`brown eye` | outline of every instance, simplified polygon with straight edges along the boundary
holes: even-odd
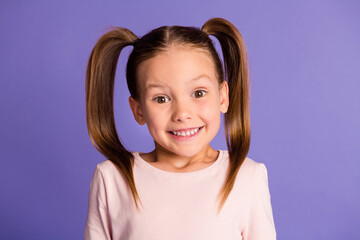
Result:
[[[166,97],[164,96],[161,96],[154,98],[154,102],[155,101],[158,103],[165,103],[169,101],[170,100]]]
[[[195,98],[200,98],[204,96],[205,96],[206,92],[207,91],[202,90],[198,90],[194,92],[193,95]]]

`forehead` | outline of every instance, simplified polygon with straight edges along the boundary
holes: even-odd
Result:
[[[216,75],[215,65],[209,52],[204,49],[181,45],[176,45],[170,47],[163,51],[162,51],[146,61],[142,62],[138,67],[137,73],[140,87],[146,86],[148,82],[159,82],[174,83],[174,84],[191,79],[193,79],[201,75],[206,75],[217,82]]]

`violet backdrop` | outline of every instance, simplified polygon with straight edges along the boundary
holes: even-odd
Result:
[[[278,239],[360,239],[359,223],[360,215],[360,93],[360,2],[314,0],[292,1],[229,0],[217,1],[168,1],[162,0],[142,1],[47,1],[16,1],[2,0],[0,4],[0,76],[1,82],[0,155],[1,163],[0,186],[0,239],[82,239],[86,219],[89,185],[96,164],[106,159],[92,145],[87,132],[85,116],[85,70],[89,55],[98,38],[112,26],[120,26],[128,28],[140,36],[155,28],[165,25],[183,25],[201,27],[210,17],[223,17],[235,24],[241,32],[247,44],[251,71],[251,109],[252,139],[249,157],[267,166],[273,212]],[[131,150],[150,151],[153,145],[146,126],[138,126],[131,115],[127,100],[129,95],[125,81],[125,62],[132,47],[127,47],[120,55],[115,86],[115,112],[118,131],[125,145]],[[221,130],[212,144],[214,148],[226,149],[224,134]]]

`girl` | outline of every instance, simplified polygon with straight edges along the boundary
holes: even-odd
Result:
[[[202,28],[175,26],[165,26],[158,28],[139,38],[128,29],[118,27],[103,35],[95,46],[89,58],[86,80],[86,108],[88,129],[93,145],[108,159],[98,164],[94,172],[90,187],[88,211],[84,239],[110,239],[163,240],[176,239],[187,240],[276,239],[276,234],[268,185],[267,170],[264,164],[256,162],[247,157],[250,141],[249,96],[248,70],[245,43],[237,28],[225,19],[214,18],[207,21]],[[135,119],[141,125],[146,124],[155,144],[154,150],[148,153],[130,152],[125,149],[118,137],[115,126],[113,110],[113,94],[114,80],[118,58],[122,49],[130,44],[134,47],[127,62],[126,77],[130,93],[129,104]],[[214,150],[209,144],[219,130],[221,113],[225,114],[225,130],[228,150]],[[223,54],[224,67],[214,47],[209,35],[215,36],[220,42]]]

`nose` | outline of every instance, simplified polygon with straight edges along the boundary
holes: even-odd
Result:
[[[173,106],[172,120],[178,122],[183,122],[192,118],[192,111],[191,104],[186,102],[187,101],[176,101]]]

